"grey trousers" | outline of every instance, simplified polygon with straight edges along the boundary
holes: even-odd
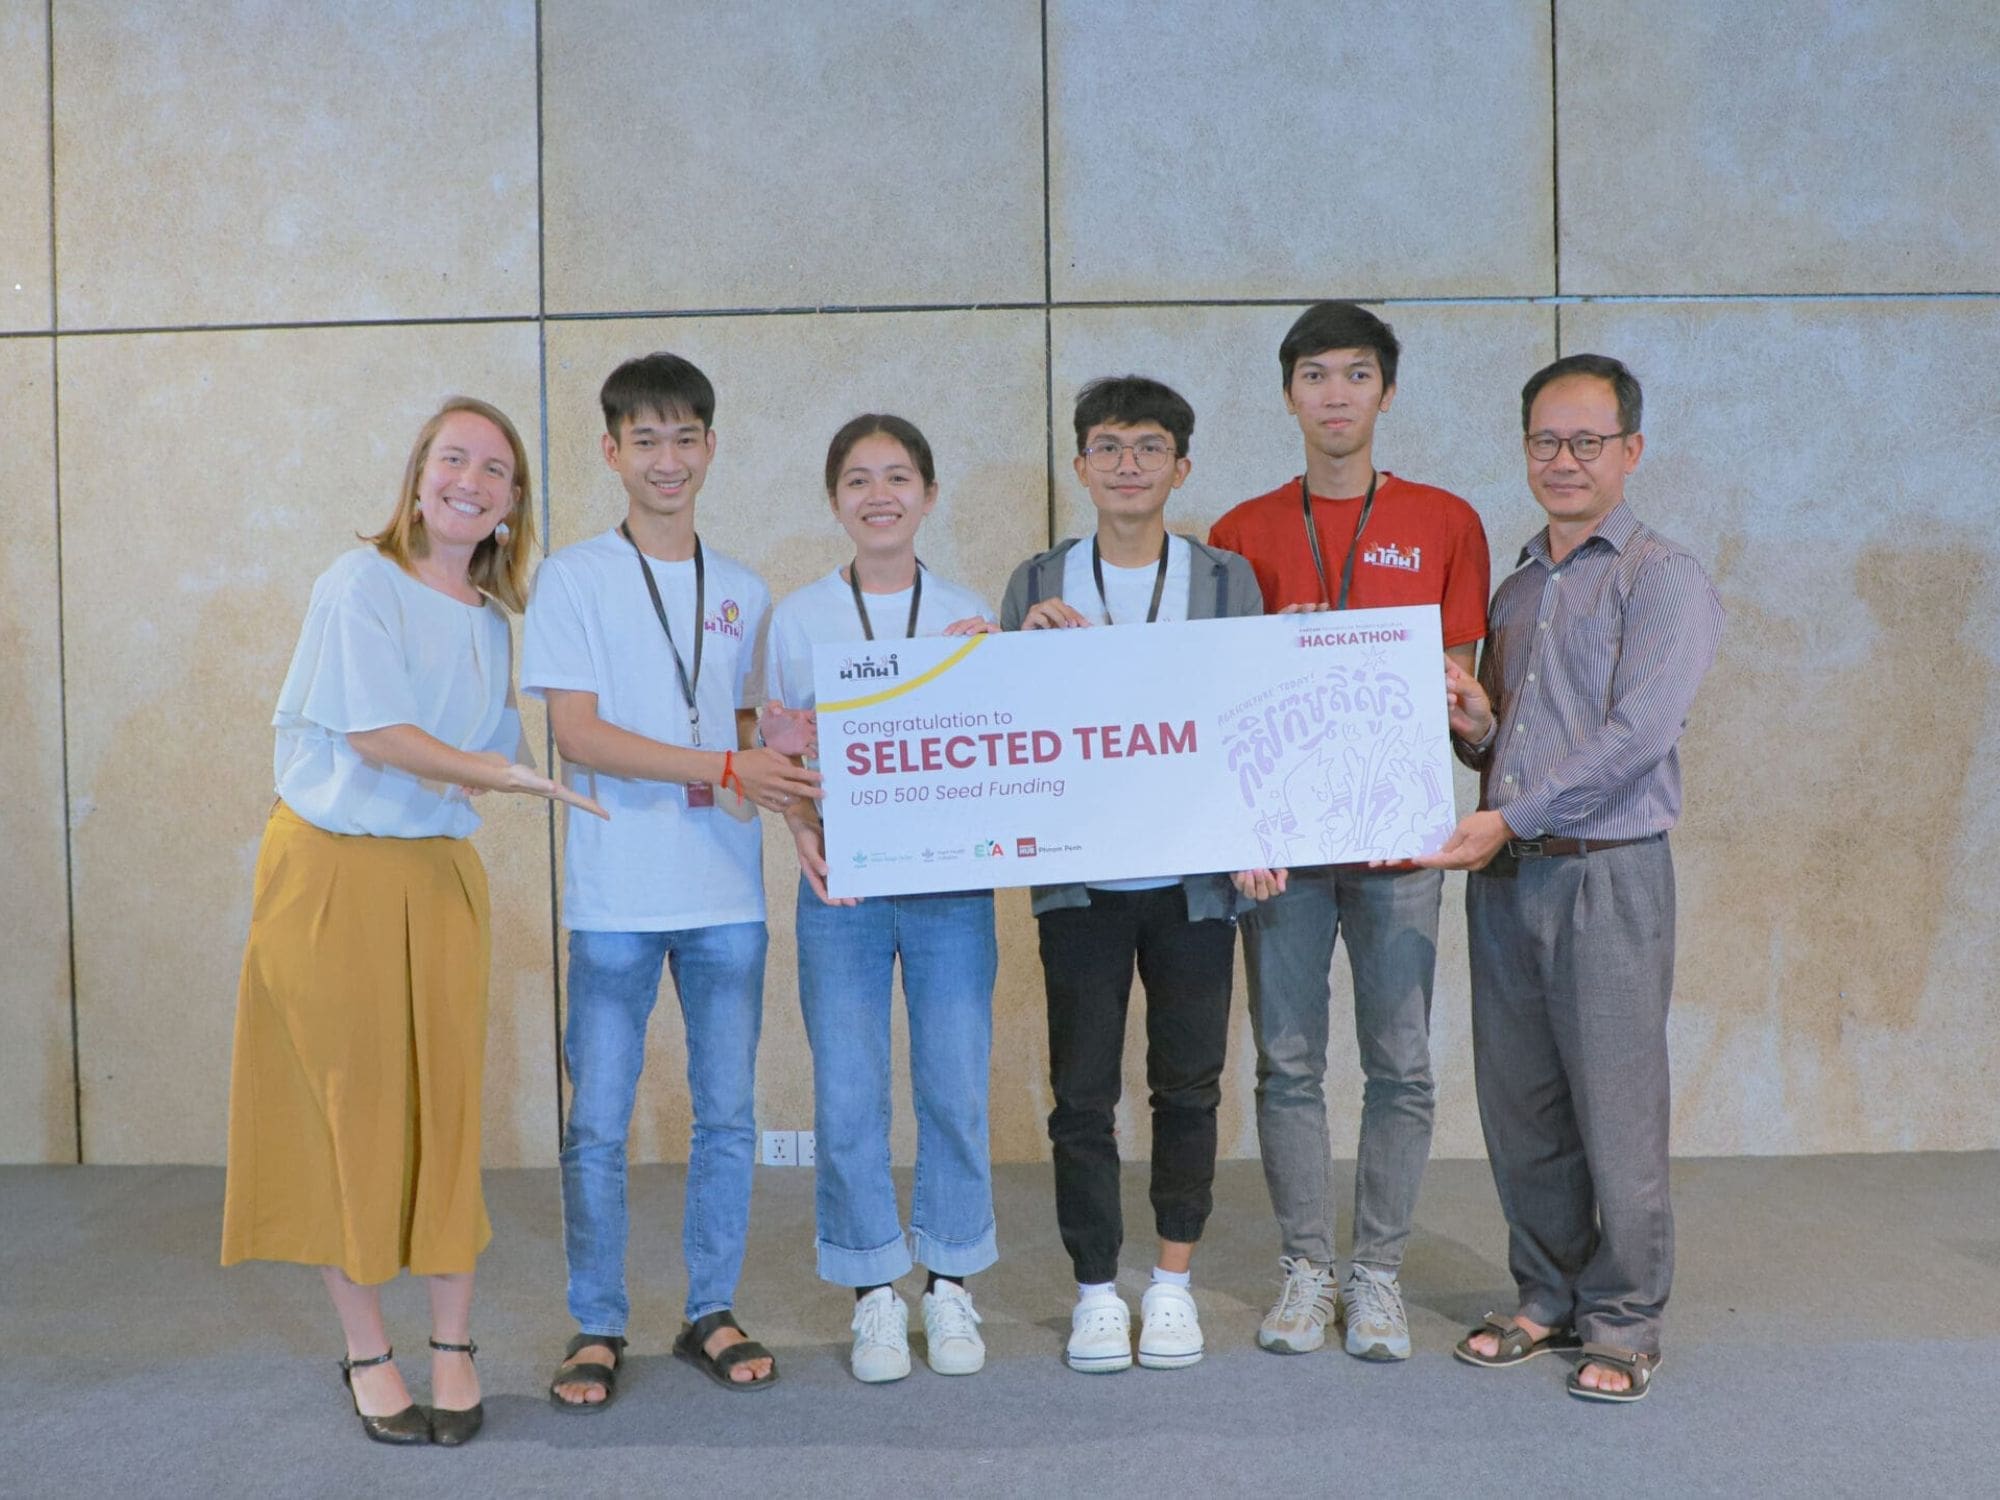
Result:
[[[1356,1171],[1351,1259],[1392,1273],[1400,1266],[1431,1144],[1435,1093],[1428,1046],[1442,875],[1435,871],[1371,870],[1353,865],[1292,868],[1286,891],[1247,914],[1241,922],[1253,1031],[1258,1051],[1256,1106],[1262,1161],[1285,1252],[1326,1266],[1334,1263],[1330,1147],[1324,1095],[1330,1008],[1330,969],[1337,935],[1345,937],[1353,980],[1356,1036],[1365,1079]]]
[[[1468,880],[1473,1055],[1481,1123],[1509,1236],[1509,1266],[1519,1288],[1521,1313],[1539,1324],[1575,1328],[1582,1339],[1655,1354],[1673,1273],[1673,1226],[1668,1186],[1670,1087],[1666,1032],[1674,953],[1675,888],[1669,844],[1663,839],[1575,856],[1514,861],[1504,854]]]

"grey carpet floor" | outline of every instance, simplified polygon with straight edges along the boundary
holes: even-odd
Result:
[[[916,1373],[895,1386],[862,1387],[845,1371],[847,1296],[812,1279],[810,1171],[760,1170],[740,1316],[781,1358],[783,1383],[755,1397],[723,1392],[666,1354],[679,1320],[679,1169],[642,1167],[633,1179],[634,1356],[615,1408],[586,1418],[551,1411],[540,1393],[566,1336],[558,1195],[553,1171],[489,1173],[495,1242],[482,1262],[475,1320],[488,1409],[487,1431],[466,1450],[388,1450],[363,1440],[337,1381],[338,1330],[312,1273],[288,1266],[216,1267],[221,1173],[209,1168],[0,1168],[0,1492],[10,1496],[461,1495],[1033,1496],[1634,1494],[1941,1495],[2000,1491],[2000,1154],[1680,1161],[1674,1171],[1680,1255],[1664,1368],[1649,1400],[1623,1409],[1583,1404],[1562,1393],[1567,1364],[1550,1357],[1504,1373],[1473,1370],[1450,1359],[1450,1342],[1486,1310],[1510,1307],[1502,1224],[1482,1162],[1433,1162],[1403,1276],[1417,1352],[1406,1365],[1365,1365],[1335,1351],[1287,1359],[1257,1351],[1253,1332],[1276,1284],[1274,1233],[1257,1165],[1225,1163],[1195,1281],[1210,1353],[1191,1370],[1081,1377],[1059,1363],[1071,1286],[1052,1220],[1047,1167],[1003,1167],[997,1178],[1003,1261],[974,1283],[989,1346],[988,1369],[966,1380]],[[420,1400],[426,1327],[421,1287],[403,1280],[388,1293],[391,1327]],[[1149,1229],[1142,1166],[1127,1172],[1127,1225]],[[1131,1235],[1123,1280],[1142,1289],[1150,1243]]]

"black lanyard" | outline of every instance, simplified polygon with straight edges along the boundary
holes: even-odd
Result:
[[[695,595],[695,637],[692,678],[684,663],[674,638],[652,570],[625,523],[621,522],[618,531],[632,547],[641,568],[647,591],[671,652],[689,717],[691,736],[696,748],[700,748],[700,716],[697,696],[705,639],[703,626],[705,610],[705,569],[702,545],[696,536],[693,557],[696,584]]]
[[[869,616],[864,604],[855,566],[851,564],[848,571],[848,578],[855,608],[864,632],[865,639],[872,642],[875,638]],[[921,599],[923,567],[920,559],[915,559],[916,567],[906,629],[906,638],[915,639]]]
[[[1146,620],[1148,624],[1156,622],[1161,604],[1168,567],[1169,551],[1172,539],[1170,533],[1164,536]],[[1115,624],[1110,611],[1107,599],[1098,540],[1092,536],[1092,570],[1100,601],[1107,624]]]
[[[1379,474],[1371,468],[1371,477],[1354,534],[1343,563],[1339,593],[1336,601],[1329,585],[1317,530],[1311,511],[1311,500],[1307,476],[1301,475],[1300,482],[1305,527],[1321,588],[1321,602],[1330,602],[1335,609],[1346,609],[1349,595],[1357,550],[1375,499]]]

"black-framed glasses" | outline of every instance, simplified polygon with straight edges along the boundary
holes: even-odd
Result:
[[[1174,446],[1169,439],[1147,436],[1130,443],[1122,443],[1107,437],[1098,438],[1084,448],[1083,455],[1091,468],[1100,472],[1110,472],[1117,469],[1126,450],[1130,448],[1137,466],[1142,472],[1157,472],[1167,466],[1174,458]]]
[[[1599,457],[1606,443],[1629,434],[1623,431],[1606,434],[1579,432],[1566,438],[1544,431],[1527,435],[1524,440],[1527,453],[1538,462],[1548,462],[1556,458],[1566,444],[1577,462],[1587,463]]]

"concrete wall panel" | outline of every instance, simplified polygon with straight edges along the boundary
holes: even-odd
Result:
[[[544,10],[548,287],[550,310],[634,311],[1039,300],[1043,284],[1041,89],[1038,8],[1024,0],[969,6],[937,0],[859,0],[823,7],[699,0],[665,10],[633,0],[593,0]]]
[[[0,11],[0,201],[7,209],[0,217],[0,331],[51,328],[48,30],[46,9],[40,4],[14,3]]]
[[[528,0],[446,0],[422,6],[387,0],[340,6],[279,6],[244,0],[197,7],[135,7],[96,0],[70,0],[56,8],[56,123],[61,325],[77,328],[534,314],[537,307],[535,8]]]
[[[2000,290],[2000,119],[1995,110],[1995,78],[2000,75],[2000,9],[1963,0],[1783,0],[1748,7],[1723,0],[1686,0],[1670,9],[1561,1],[1557,7],[1562,291],[1592,293],[1785,293]]]
[[[1303,0],[1254,0],[1227,11],[1126,0],[1056,0],[1048,6],[1050,181],[1053,294],[1061,300],[1541,295],[1553,290],[1548,6],[1527,0],[1385,6]]]
[[[52,339],[0,340],[0,491],[9,523],[0,532],[0,745],[0,916],[0,953],[5,955],[5,983],[0,985],[0,1162],[74,1161],[76,1146],[70,1003],[68,881],[64,842],[62,691],[59,633]]]
[[[626,513],[623,491],[601,456],[598,388],[620,360],[668,348],[699,364],[717,386],[717,455],[697,504],[704,541],[757,569],[778,600],[851,556],[827,503],[823,480],[826,445],[843,421],[863,411],[890,411],[914,420],[932,443],[938,470],[940,503],[919,538],[920,554],[938,573],[983,593],[994,608],[1012,564],[1045,546],[1043,319],[1039,313],[998,311],[577,322],[553,327],[548,347],[551,492],[557,546],[613,526]],[[996,1001],[993,1148],[1003,1160],[1038,1155],[1046,1091],[1039,966],[1024,898],[1001,901],[1001,976]],[[793,917],[798,867],[789,837],[775,826],[766,830],[765,869],[771,935],[759,1087],[760,1126],[809,1129],[812,1119],[812,1066],[797,1005]],[[656,1016],[633,1136],[643,1158],[684,1158],[689,1126],[682,1027],[669,993]],[[907,1162],[915,1146],[905,1083],[898,1083],[895,1150]],[[905,1031],[899,1015],[895,1030],[898,1076],[907,1079]]]
[[[1680,881],[1680,957],[1672,1028],[1678,1077],[1676,1149],[1691,1153],[1990,1147],[2000,1135],[2000,1108],[1989,1085],[2000,1057],[1992,1015],[1996,889],[1984,859],[2000,815],[1994,646],[2000,603],[1990,509],[2000,447],[1989,387],[1967,377],[2000,339],[2000,311],[1988,302],[1590,307],[1565,316],[1565,343],[1624,357],[1648,386],[1647,450],[1627,493],[1642,517],[1704,558],[1730,615],[1720,661],[1702,691],[1685,740],[1686,818],[1675,845]]]
[[[63,571],[68,671],[85,1160],[97,1162],[220,1161],[236,989],[257,848],[272,799],[270,718],[315,576],[389,514],[415,432],[446,394],[480,393],[516,418],[532,453],[539,443],[532,325],[100,337],[66,345],[62,369]],[[477,844],[489,869],[496,934],[484,1124],[489,1161],[549,1162],[555,1141],[547,813],[537,800],[488,796]]]

